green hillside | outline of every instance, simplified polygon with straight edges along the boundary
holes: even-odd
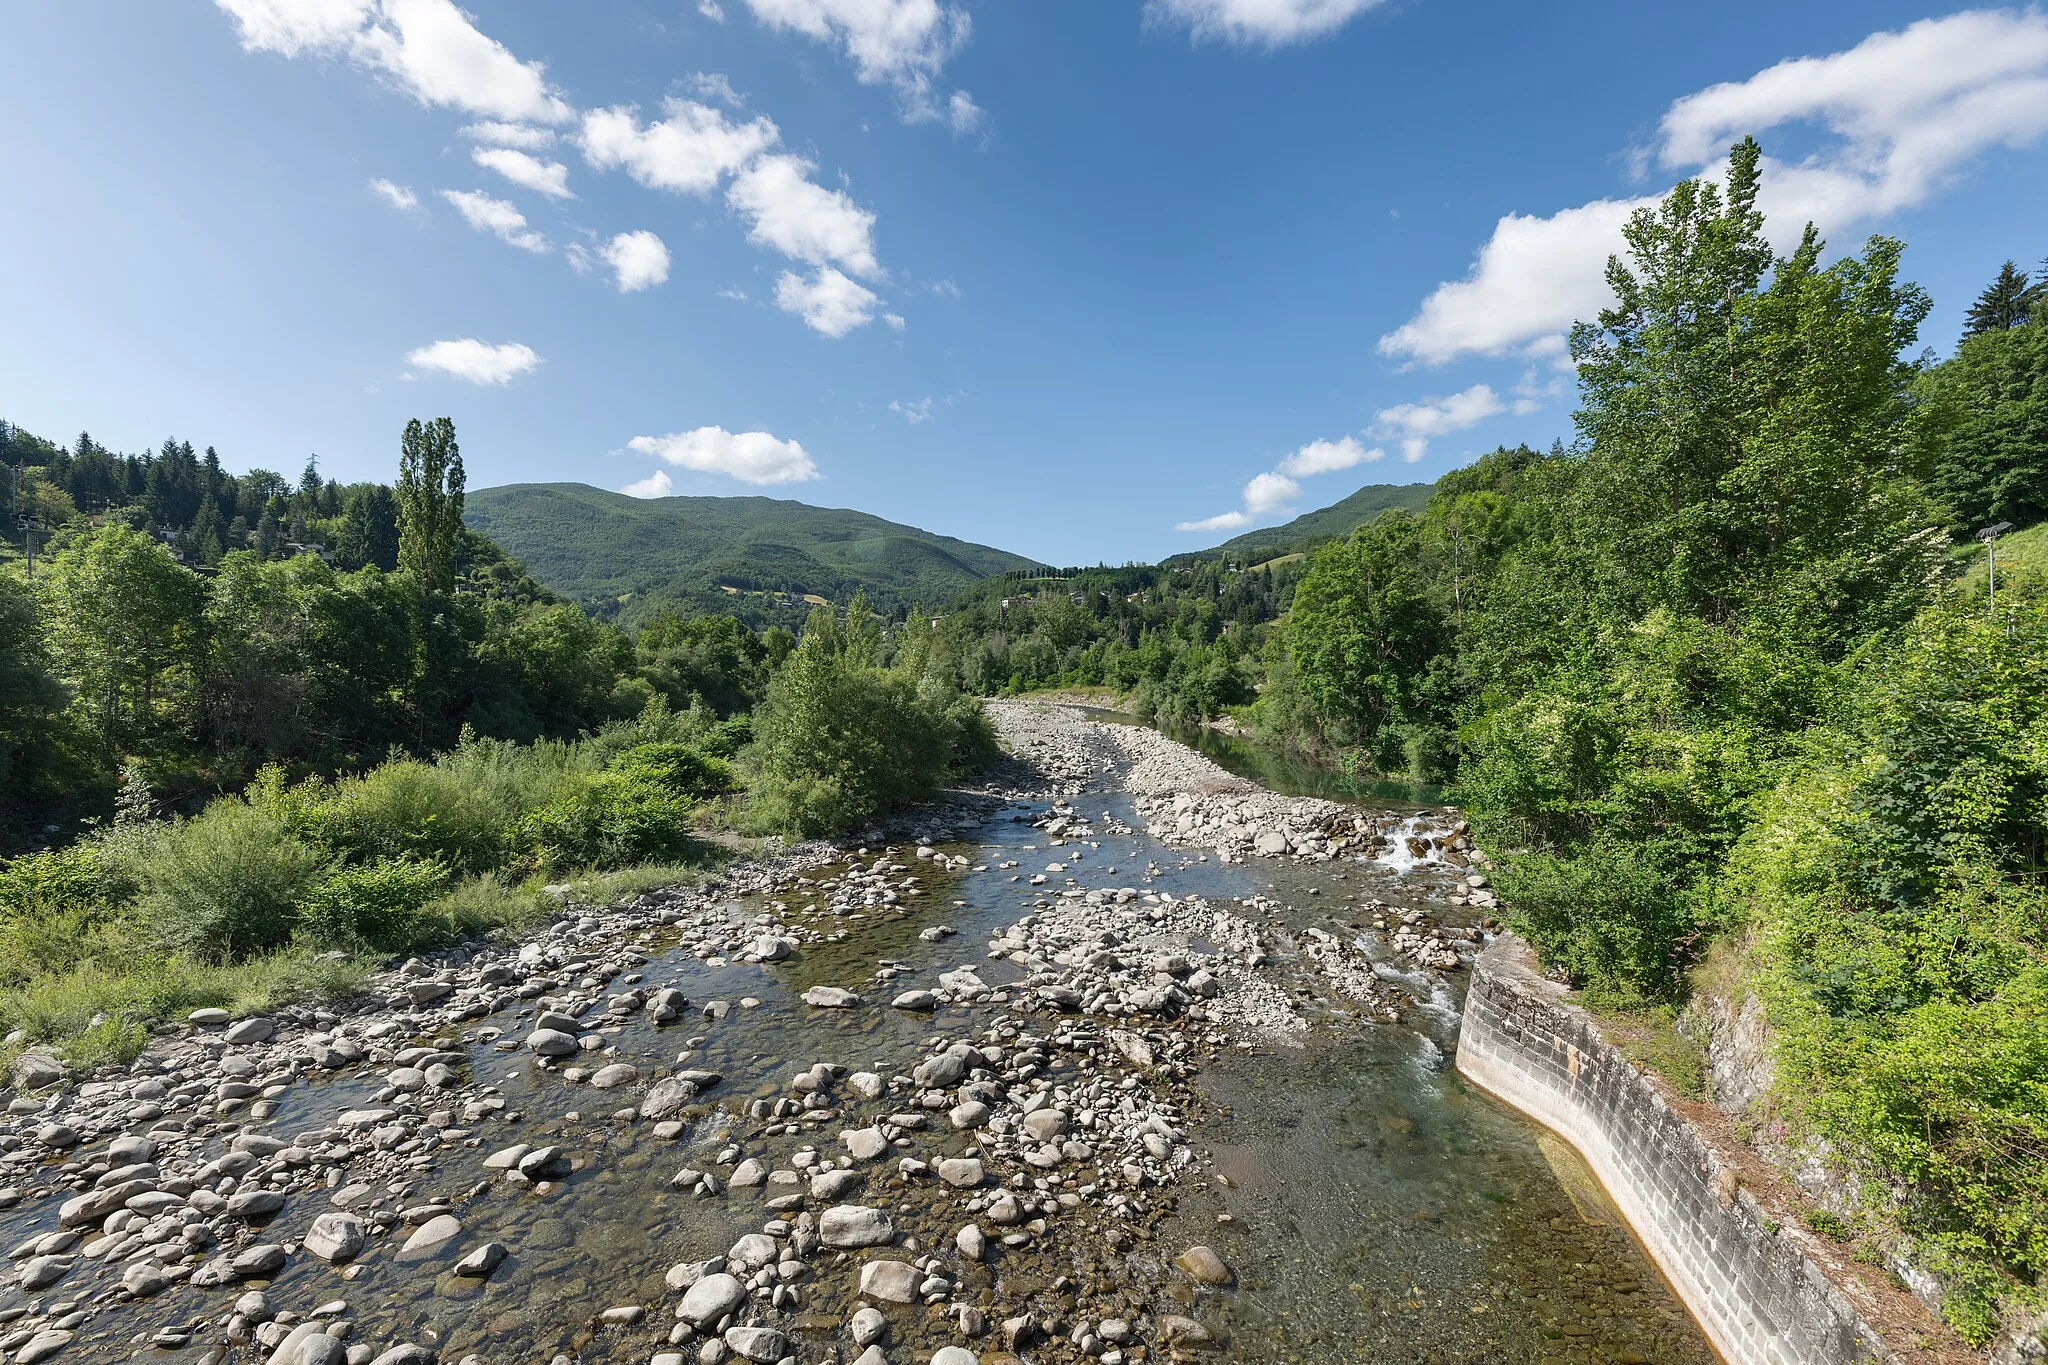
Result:
[[[863,587],[878,607],[945,601],[988,575],[1039,567],[1026,558],[856,512],[758,496],[639,499],[579,483],[509,485],[473,491],[467,497],[465,521],[519,558],[535,578],[559,593],[589,602],[614,604],[627,620],[641,619],[664,601],[686,608],[727,612],[757,621],[800,619],[807,595],[842,603]]]
[[[1427,502],[1433,485],[1427,483],[1405,484],[1372,484],[1361,488],[1333,505],[1304,514],[1282,525],[1247,532],[1203,553],[1205,557],[1218,555],[1253,562],[1284,551],[1343,536],[1385,511],[1396,508],[1419,512]]]

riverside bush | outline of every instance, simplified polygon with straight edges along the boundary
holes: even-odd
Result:
[[[424,907],[440,898],[448,887],[449,869],[435,861],[407,857],[336,869],[306,892],[298,907],[298,933],[316,945],[400,950],[411,946],[418,935],[418,921]]]
[[[238,797],[216,799],[196,817],[153,825],[123,853],[134,860],[130,872],[139,889],[137,908],[159,942],[210,961],[227,962],[279,946],[290,938],[301,901],[318,881],[330,859],[324,851],[295,835],[279,817]]]
[[[514,837],[524,863],[549,875],[576,868],[613,868],[636,862],[673,860],[687,848],[691,800],[667,781],[662,768],[651,764],[595,773],[581,778],[551,802],[524,817]]]
[[[750,800],[742,819],[756,830],[811,837],[847,829],[891,808],[929,797],[941,781],[987,765],[997,752],[992,728],[979,704],[935,677],[913,678],[906,670],[878,668],[876,632],[858,600],[843,627],[828,608],[815,611],[797,648],[772,681],[754,722],[756,739],[742,759],[750,774]]]

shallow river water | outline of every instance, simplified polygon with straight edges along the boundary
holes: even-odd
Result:
[[[1410,999],[1399,1024],[1368,1021],[1311,970],[1288,971],[1291,936],[1316,925],[1383,955],[1357,902],[1369,896],[1459,922],[1464,910],[1444,904],[1448,870],[1395,872],[1358,861],[1220,863],[1135,833],[1104,833],[1054,851],[1030,822],[1046,805],[1017,803],[992,817],[971,841],[945,847],[987,871],[932,874],[913,914],[859,921],[842,943],[809,943],[780,965],[711,965],[649,938],[645,982],[734,1003],[726,1018],[620,1030],[616,1056],[649,1072],[675,1063],[679,1046],[726,1079],[714,1096],[724,1107],[787,1094],[790,1076],[820,1060],[892,1074],[917,1062],[933,1035],[965,1036],[977,1008],[942,1004],[936,1017],[887,1009],[888,991],[933,985],[939,971],[975,964],[992,987],[1017,978],[1017,967],[985,959],[989,937],[1032,910],[1036,893],[1018,879],[1057,855],[1081,888],[1134,886],[1220,902],[1255,896],[1306,1031],[1294,1042],[1262,1041],[1219,1050],[1197,1075],[1186,1137],[1201,1159],[1169,1219],[1127,1251],[1046,1264],[1051,1252],[1021,1249],[969,1274],[1047,1283],[1064,1274],[1113,1298],[1124,1279],[1133,1311],[1181,1311],[1229,1334],[1216,1358],[1252,1362],[1650,1362],[1707,1365],[1711,1351],[1569,1149],[1461,1083],[1451,1065],[1464,973],[1422,973],[1385,960],[1378,972]],[[764,1218],[754,1190],[697,1200],[669,1187],[679,1167],[709,1168],[728,1128],[709,1117],[672,1142],[610,1113],[631,1098],[596,1093],[485,1039],[468,1044],[473,1080],[494,1082],[516,1122],[495,1121],[483,1150],[443,1164],[398,1198],[458,1198],[466,1243],[499,1240],[512,1254],[489,1280],[468,1280],[376,1253],[347,1272],[300,1255],[266,1289],[273,1300],[301,1307],[344,1298],[360,1341],[428,1341],[450,1365],[473,1352],[487,1365],[573,1360],[643,1362],[666,1347],[669,1266],[717,1254]],[[147,1345],[151,1333],[182,1323],[217,1321],[235,1292],[182,1290],[96,1314],[57,1360],[200,1361],[207,1334],[180,1351]],[[372,1104],[383,1078],[367,1070],[293,1085],[265,1126],[280,1136],[332,1123],[339,1111]],[[513,1141],[567,1145],[587,1167],[547,1196],[488,1178],[481,1156]],[[884,960],[904,965],[902,976],[859,1010],[810,1010],[796,998],[813,984],[864,986]],[[1232,1289],[1199,1288],[1167,1266],[1181,1247],[1210,1244],[1237,1272]],[[1088,792],[1073,803],[1107,829],[1144,827],[1122,793]],[[929,1247],[947,1244],[959,1218],[900,1203],[897,1223]],[[55,1227],[53,1199],[0,1214],[0,1246]],[[922,1362],[953,1333],[899,1329],[889,1360]],[[295,1240],[326,1201],[296,1197],[264,1238]],[[607,1307],[649,1305],[646,1324],[620,1329],[595,1323]],[[481,1020],[518,1039],[531,1027],[532,1005]],[[820,1290],[805,1310],[842,1321],[855,1302]],[[1022,1353],[1030,1360],[1081,1359],[1061,1341]],[[831,1131],[789,1138],[777,1153],[830,1145]],[[48,1297],[0,1287],[0,1309]],[[940,921],[960,934],[930,944],[917,931]],[[931,1134],[932,1159],[965,1139]]]

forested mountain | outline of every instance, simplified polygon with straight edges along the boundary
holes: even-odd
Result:
[[[1393,509],[1417,511],[1427,502],[1432,485],[1428,483],[1366,485],[1331,506],[1307,512],[1279,526],[1249,531],[1200,554],[1201,558],[1223,556],[1249,564],[1346,535],[1382,512]]]
[[[468,498],[466,521],[517,556],[548,587],[633,622],[646,619],[664,603],[689,611],[729,612],[754,623],[802,620],[806,594],[841,604],[862,589],[881,610],[945,601],[988,576],[1040,567],[1021,556],[883,520],[868,514],[758,496],[635,498],[575,483],[509,485],[475,491]]]

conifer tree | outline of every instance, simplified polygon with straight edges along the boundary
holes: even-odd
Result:
[[[1976,336],[1992,330],[2007,330],[2025,323],[2039,291],[2030,287],[2029,276],[2018,269],[2015,262],[2007,260],[1991,285],[1986,288],[1968,311],[1965,337]]]

